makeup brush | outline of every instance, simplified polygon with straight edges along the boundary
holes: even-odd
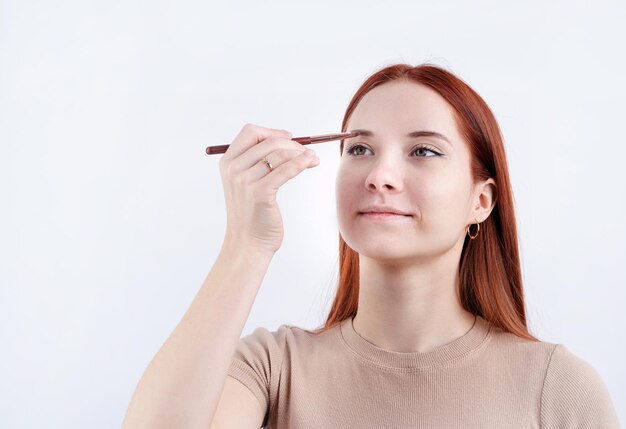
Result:
[[[348,133],[328,134],[313,136],[297,137],[290,139],[295,141],[304,145],[319,143],[337,140],[341,140],[346,138],[353,137],[360,134],[357,132],[346,132]],[[215,146],[208,146],[206,149],[206,153],[209,155],[216,154],[225,153],[230,145],[219,145]]]

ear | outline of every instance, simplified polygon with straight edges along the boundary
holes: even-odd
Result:
[[[475,187],[473,205],[470,214],[470,219],[468,219],[468,224],[476,223],[477,220],[480,224],[481,223],[488,218],[497,201],[497,186],[495,181],[492,177],[487,180],[477,183]]]

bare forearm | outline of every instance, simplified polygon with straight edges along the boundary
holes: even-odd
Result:
[[[225,243],[198,293],[182,319],[150,363],[139,382],[132,398],[122,428],[169,428],[174,427],[197,428],[208,428],[217,407],[230,365],[249,314],[272,257],[271,254]]]

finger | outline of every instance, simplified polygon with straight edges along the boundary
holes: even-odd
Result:
[[[274,129],[248,123],[244,125],[232,142],[227,150],[224,154],[223,158],[230,159],[237,157],[258,143],[273,136],[291,139],[291,133],[285,130]]]
[[[285,154],[280,154],[281,150],[304,152],[307,148],[298,142],[284,137],[272,136],[249,148],[246,152],[242,154],[233,162],[232,171],[244,171],[253,167],[264,158],[268,159],[274,166],[280,163],[293,157],[292,155],[285,156]]]
[[[272,167],[271,170],[267,164],[262,159],[256,162],[249,170],[249,178],[250,182],[256,182],[283,164],[290,161],[304,152],[304,150],[284,149],[280,149],[272,152],[265,157],[270,163]]]
[[[271,171],[258,181],[258,187],[276,192],[278,188],[291,179],[310,166],[315,165],[319,162],[314,152],[309,154],[305,151],[287,162],[285,162]]]

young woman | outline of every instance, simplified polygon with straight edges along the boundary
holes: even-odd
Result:
[[[429,63],[417,66],[398,64],[381,69],[366,80],[350,102],[342,124],[342,131],[360,133],[341,142],[336,189],[339,235],[340,277],[336,296],[325,324],[315,331],[282,324],[275,332],[259,327],[252,334],[239,339],[270,260],[281,244],[284,230],[275,196],[279,187],[305,169],[319,164],[287,131],[246,125],[220,161],[229,218],[222,251],[188,312],[146,370],[131,401],[123,427],[203,427],[220,428],[383,428],[617,428],[617,416],[604,382],[594,368],[561,345],[540,341],[527,330],[513,200],[502,137],[493,113],[479,95],[452,73]]]

